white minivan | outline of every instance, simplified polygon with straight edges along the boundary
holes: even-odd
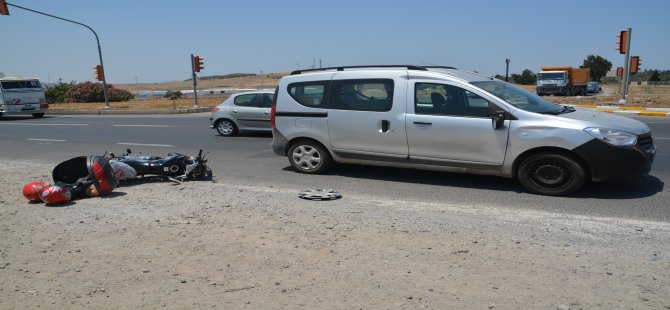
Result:
[[[43,117],[48,110],[48,105],[46,101],[45,92],[39,80],[35,78],[3,77],[0,80],[0,116],[5,115],[31,115],[36,118]]]
[[[295,71],[281,79],[274,95],[271,116],[273,131],[272,149],[278,155],[287,156],[292,167],[303,173],[323,173],[334,163],[367,164],[515,177],[529,192],[546,195],[568,195],[578,190],[588,181],[611,181],[644,176],[650,172],[656,150],[649,127],[637,120],[586,109],[557,105],[511,84],[489,77],[448,67],[398,66],[354,66]]]

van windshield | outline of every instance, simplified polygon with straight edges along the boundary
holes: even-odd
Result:
[[[475,81],[470,83],[476,86],[499,98],[520,109],[531,112],[546,114],[560,114],[574,111],[574,109],[561,106],[548,101],[532,93],[514,85],[502,81],[494,80],[490,80],[488,81]]]

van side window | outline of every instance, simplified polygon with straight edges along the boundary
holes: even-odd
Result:
[[[309,107],[314,107],[325,108],[324,95],[326,91],[326,86],[327,82],[321,82],[299,83],[295,83],[288,85],[288,92],[293,99],[300,104]]]
[[[427,115],[442,115],[472,117],[489,117],[490,110],[494,105],[485,99],[476,94],[461,88],[454,86],[442,84],[426,83],[415,83],[415,113]]]
[[[382,112],[391,110],[394,84],[392,79],[364,79],[362,80],[334,80],[331,85],[330,100],[330,104],[329,108],[333,109]]]
[[[236,106],[253,107],[258,107],[257,96],[259,95],[255,94],[248,94],[244,95],[240,95],[234,98],[234,103]]]

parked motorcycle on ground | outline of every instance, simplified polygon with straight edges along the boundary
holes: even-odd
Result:
[[[212,171],[207,165],[207,160],[201,149],[197,156],[189,156],[173,152],[168,153],[166,157],[150,156],[139,154],[135,154],[128,148],[126,152],[117,157],[114,153],[109,153],[105,156],[110,160],[114,160],[126,164],[135,169],[137,176],[155,176],[176,182],[191,180],[212,180]]]

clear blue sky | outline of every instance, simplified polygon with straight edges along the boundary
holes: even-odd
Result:
[[[505,58],[511,59],[510,73],[518,73],[527,68],[537,72],[541,65],[581,65],[588,54],[600,55],[611,61],[614,67],[623,66],[623,57],[615,49],[616,33],[632,27],[632,54],[642,56],[642,69],[670,69],[670,0],[604,1],[514,1],[421,1],[382,0],[292,1],[258,1],[84,0],[46,1],[32,0],[6,0],[10,3],[85,23],[99,34],[108,83],[156,83],[190,78],[190,53],[204,57],[205,68],[199,76],[239,73],[279,72],[311,67],[314,59],[321,59],[324,66],[386,64],[448,65],[489,75],[505,74]],[[99,63],[96,42],[92,32],[81,26],[47,17],[9,6],[10,16],[0,16],[0,71],[6,75],[38,77],[44,81],[92,81],[93,66]]]

